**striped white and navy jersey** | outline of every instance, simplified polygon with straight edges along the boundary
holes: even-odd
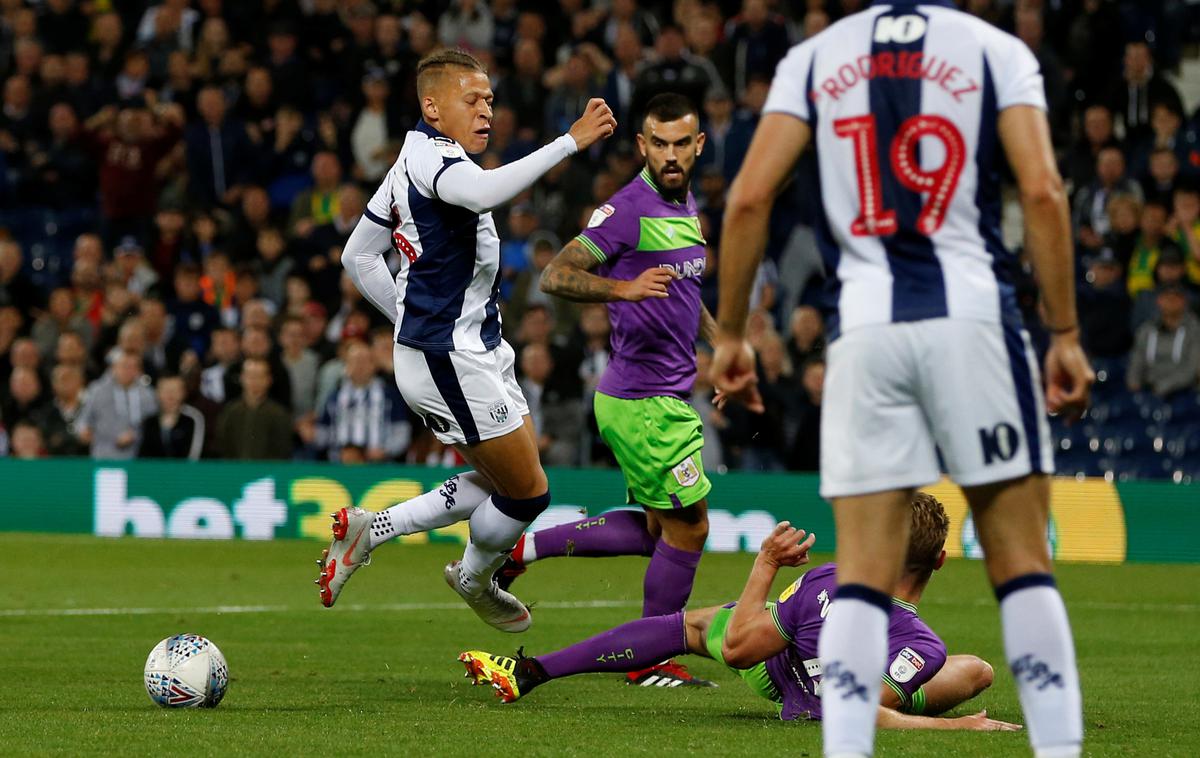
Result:
[[[319,449],[327,451],[332,459],[337,460],[337,451],[348,446],[382,450],[390,457],[398,456],[406,450],[411,440],[411,427],[407,407],[394,384],[376,376],[365,387],[357,387],[348,379],[343,379],[338,387],[329,397],[320,411],[316,429],[316,445]]]
[[[1011,278],[1016,259],[1002,244],[999,226],[1001,211],[997,122],[1000,110],[1021,104],[1046,109],[1042,78],[1035,57],[1021,41],[939,0],[878,2],[863,12],[847,17],[791,50],[778,68],[763,112],[791,113],[812,127],[822,209],[816,229],[837,311],[830,325],[833,335],[867,325],[945,317],[1000,322],[1019,320]]]
[[[392,245],[403,259],[396,280],[397,315],[394,335],[399,344],[422,350],[491,350],[499,346],[501,323],[498,303],[500,275],[499,239],[491,211],[477,212],[445,202],[438,195],[438,185],[449,167],[470,160],[461,145],[422,121],[406,137],[400,154],[365,210],[366,218],[392,231]]]

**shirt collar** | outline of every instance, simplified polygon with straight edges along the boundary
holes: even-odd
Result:
[[[444,137],[445,135],[435,128],[430,125],[422,118],[417,122],[416,130],[425,134],[430,137]]]
[[[892,603],[915,614],[917,613],[917,606],[915,605],[895,597],[892,598]]]

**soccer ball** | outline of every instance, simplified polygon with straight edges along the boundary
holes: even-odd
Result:
[[[154,702],[166,708],[216,707],[222,699],[228,686],[228,668],[224,657],[216,645],[206,638],[198,635],[184,633],[162,640],[150,652],[144,668],[144,682],[147,693]]]

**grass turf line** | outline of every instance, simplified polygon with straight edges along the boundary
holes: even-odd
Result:
[[[341,602],[359,609],[320,609],[314,584],[317,543],[162,541],[6,534],[7,580],[0,588],[0,609],[137,608],[178,610],[134,615],[73,616],[51,615],[0,616],[0,753],[9,755],[67,754],[278,755],[315,754],[477,755],[489,752],[525,756],[716,753],[732,755],[820,755],[820,732],[816,724],[780,723],[740,682],[709,660],[687,658],[697,674],[720,682],[718,690],[633,690],[612,675],[590,675],[548,684],[513,706],[500,706],[485,689],[469,687],[454,656],[463,649],[548,651],[638,615],[643,559],[561,559],[534,567],[514,586],[521,599],[555,604],[602,600],[625,605],[596,608],[535,608],[533,630],[523,635],[504,635],[481,624],[441,582],[441,566],[462,551],[448,546],[385,546],[353,580]],[[1200,756],[1200,675],[1195,644],[1200,615],[1194,588],[1200,584],[1200,566],[1063,566],[1058,571],[1074,624],[1085,696],[1088,756]],[[997,667],[997,684],[958,713],[986,708],[994,718],[1022,721],[1012,682],[1004,671],[998,619],[978,563],[952,560],[931,582],[921,613],[954,652],[977,652]],[[149,702],[140,682],[145,656],[159,639],[186,630],[210,636],[229,659],[233,681],[225,702],[215,711],[163,711]],[[1028,756],[1025,735],[881,731],[877,756]],[[752,560],[748,555],[709,555],[701,562],[692,607],[734,600]],[[220,613],[193,609],[219,606],[270,606],[266,612]],[[776,590],[796,575],[786,570]]]

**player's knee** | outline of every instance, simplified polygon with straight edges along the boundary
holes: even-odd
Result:
[[[986,661],[980,658],[973,656],[969,656],[967,664],[970,672],[970,676],[969,680],[972,684],[972,697],[981,693],[992,685],[994,678],[994,671],[992,666]]]

